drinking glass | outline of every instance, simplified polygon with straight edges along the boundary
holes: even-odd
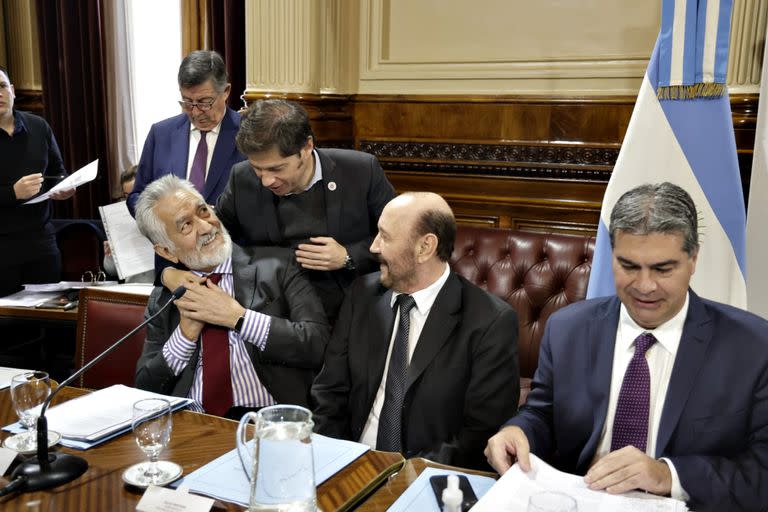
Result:
[[[170,476],[157,462],[159,456],[169,442],[172,429],[172,418],[170,402],[166,399],[150,398],[137,401],[133,406],[133,414],[132,427],[137,445],[145,454],[150,461],[140,468],[136,477],[137,482],[144,485],[155,484],[167,480]]]
[[[37,444],[36,433],[36,424],[43,404],[51,392],[51,386],[49,376],[46,372],[37,371],[21,373],[12,377],[10,390],[13,406],[22,424],[27,428],[27,433],[19,434],[17,447],[18,451],[30,451],[35,449]]]
[[[560,492],[548,491],[544,491],[530,496],[527,508],[527,512],[577,512],[577,504],[575,499],[568,495]]]

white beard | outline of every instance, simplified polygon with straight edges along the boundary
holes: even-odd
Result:
[[[213,268],[223,263],[231,255],[232,249],[232,243],[230,235],[222,225],[220,228],[214,228],[209,237],[199,239],[195,250],[177,256],[182,263],[192,270],[201,270]],[[217,250],[206,250],[204,244],[217,235],[222,237],[222,242]]]

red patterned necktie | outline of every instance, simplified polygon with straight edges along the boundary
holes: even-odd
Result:
[[[636,338],[634,355],[627,368],[621,387],[614,419],[611,446],[611,452],[629,445],[634,446],[645,453],[648,433],[650,390],[650,374],[648,364],[645,357],[646,351],[658,340],[650,333],[644,333]]]
[[[208,132],[204,131],[200,131],[200,139],[195,153],[190,171],[189,180],[202,195],[204,193],[205,183],[205,175],[208,151],[208,147],[206,141],[206,136]]]
[[[203,409],[208,413],[222,417],[232,406],[232,389],[230,365],[228,328],[216,325],[206,324],[202,330],[203,398]],[[208,279],[218,285],[222,274],[209,274]]]

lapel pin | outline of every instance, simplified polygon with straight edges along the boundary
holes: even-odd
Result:
[[[334,181],[330,181],[327,186],[327,188],[331,191],[335,191],[337,187],[337,185]]]

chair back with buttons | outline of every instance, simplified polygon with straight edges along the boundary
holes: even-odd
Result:
[[[516,310],[519,322],[518,345],[521,380],[521,404],[530,386],[530,380],[537,367],[540,342],[546,321],[553,312],[569,304],[585,298],[595,243],[595,237],[564,234],[541,233],[464,225],[459,225],[453,254],[450,263],[453,270],[478,286],[508,302]]]
[[[144,295],[114,292],[93,287],[81,290],[79,297],[75,370],[79,369],[143,321],[148,296]],[[99,389],[116,384],[124,384],[133,387],[136,363],[141,354],[147,329],[143,328],[134,334],[112,353],[81,376],[77,382],[77,386],[93,389]]]

